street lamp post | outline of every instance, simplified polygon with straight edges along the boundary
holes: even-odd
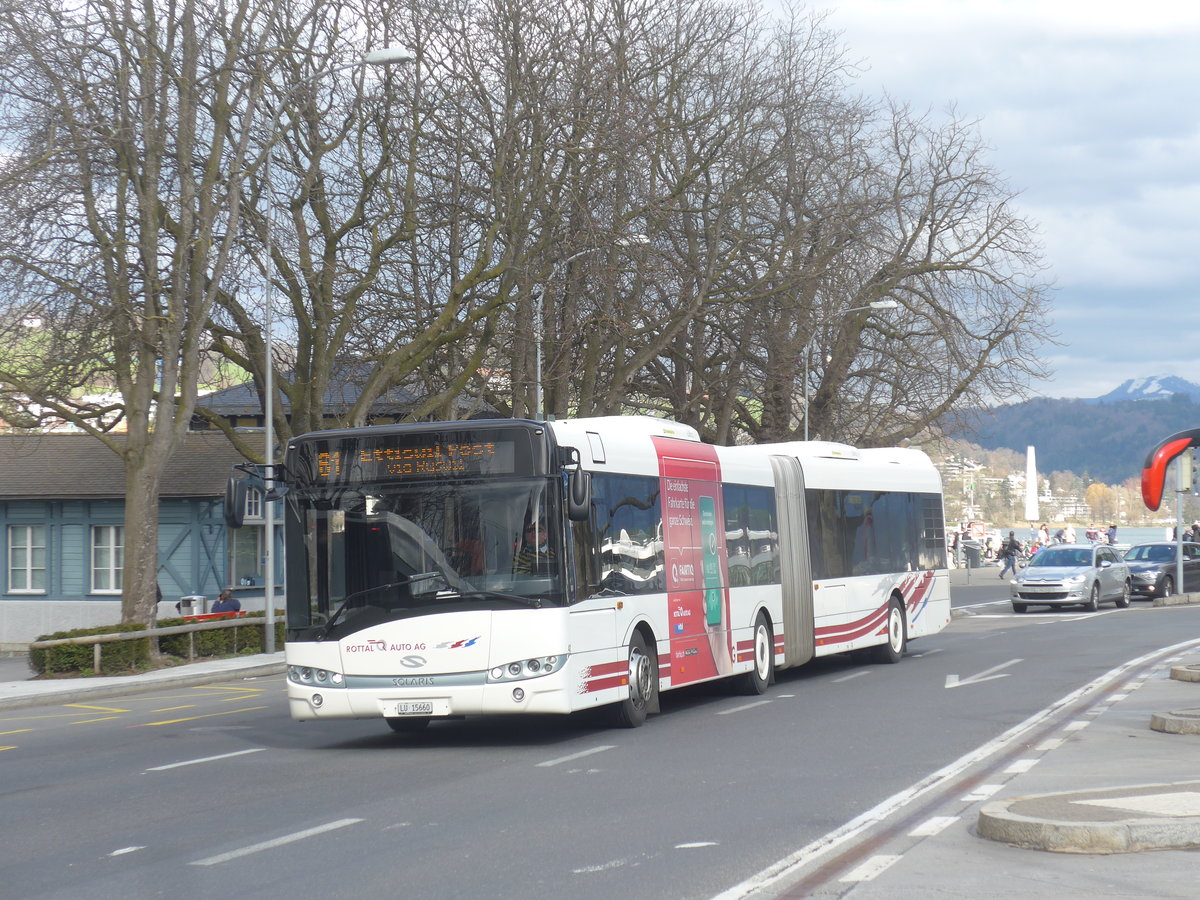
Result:
[[[804,440],[809,441],[809,389],[811,350],[816,335],[815,328],[804,348],[805,361],[804,382]],[[890,299],[871,301],[868,305],[846,309],[842,315],[865,310],[877,310],[894,309],[899,306],[898,300]]]
[[[265,652],[275,652],[274,615],[275,560],[274,509],[268,484],[273,480],[275,434],[273,426],[274,405],[273,352],[273,281],[269,274],[273,249],[273,234],[275,222],[275,205],[269,208],[266,235],[266,258],[263,269],[266,280],[264,295],[264,342],[265,346],[264,389],[264,468],[262,509],[264,518],[263,538],[265,545],[264,562]],[[292,86],[277,105],[270,120],[267,135],[269,143],[264,163],[262,182],[265,188],[270,185],[273,167],[274,148],[288,103],[297,91],[339,71],[366,66],[381,66],[414,61],[415,55],[404,47],[386,47],[368,53],[359,60],[321,70]]]
[[[535,345],[535,419],[539,421],[543,418],[543,371],[544,289],[536,296],[534,313],[535,319],[534,327]],[[614,243],[619,247],[645,246],[651,242],[648,236],[635,233],[623,238],[618,238]],[[576,259],[606,248],[598,246],[578,251],[555,264],[565,266]]]

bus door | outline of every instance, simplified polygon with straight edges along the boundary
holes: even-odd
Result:
[[[779,538],[785,655],[788,665],[801,665],[814,656],[814,628],[813,587],[803,469],[795,457],[771,456],[775,485]]]

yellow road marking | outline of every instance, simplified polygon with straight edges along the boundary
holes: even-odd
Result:
[[[257,699],[257,694],[245,694],[234,697],[224,697],[219,699],[219,702],[237,702],[252,699]]]
[[[148,727],[180,723],[213,717],[235,714],[242,712],[259,710],[269,708],[265,706],[257,706],[216,713],[206,714],[195,716],[129,726],[130,728],[141,727]]]
[[[69,708],[74,708],[100,711],[118,713],[124,713],[129,712],[132,710],[120,708],[114,708],[81,704],[65,704],[63,705]]]
[[[17,749],[17,747],[15,746],[0,746],[0,751],[4,751],[8,750]]]
[[[64,713],[29,716],[16,716],[0,718],[0,722],[10,722],[49,719],[54,719],[73,718],[81,714],[80,712],[73,712],[69,713]]]
[[[227,691],[243,693],[261,693],[266,689],[260,688],[255,688],[239,686],[205,685],[203,686],[195,686],[192,690],[204,690]]]
[[[119,716],[109,716],[105,717],[101,717],[92,719],[76,721],[69,723],[73,725],[82,724],[88,724],[98,722],[114,720],[119,718]]]
[[[175,711],[185,709],[195,708],[195,704],[182,705],[184,706],[161,708],[152,711],[158,713],[169,711]]]
[[[33,731],[33,729],[19,729],[11,731],[4,732],[0,732],[0,735],[7,735],[25,733]]]

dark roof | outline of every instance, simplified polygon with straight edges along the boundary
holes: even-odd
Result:
[[[328,413],[338,414],[345,411],[357,401],[362,385],[371,373],[370,365],[360,362],[338,364],[328,383],[323,400],[323,408]],[[201,396],[197,404],[221,416],[256,416],[262,414],[262,403],[252,380],[244,383]],[[373,415],[404,415],[424,399],[425,393],[410,386],[393,386],[372,404],[371,411]],[[290,402],[284,393],[282,399],[284,413],[290,413]],[[294,373],[283,373],[286,380],[293,381]]]
[[[104,499],[125,497],[124,465],[120,457],[96,438],[85,434],[8,434],[0,435],[0,499]],[[160,490],[161,497],[216,497],[222,495],[232,466],[245,460],[222,434],[188,433],[165,468]],[[124,435],[113,435],[115,441],[124,442]]]

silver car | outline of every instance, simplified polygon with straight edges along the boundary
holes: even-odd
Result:
[[[1014,611],[1022,614],[1032,605],[1062,606],[1067,605],[1082,605],[1094,612],[1101,602],[1113,600],[1118,608],[1129,607],[1131,597],[1131,576],[1129,567],[1118,552],[1107,544],[1054,544],[1041,549],[1011,582],[1011,598]]]

